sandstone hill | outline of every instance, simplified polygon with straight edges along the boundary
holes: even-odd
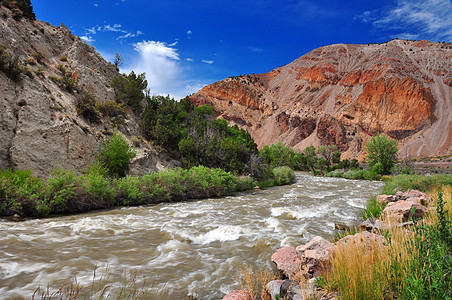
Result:
[[[339,44],[318,48],[302,56],[291,63],[265,74],[254,74],[228,78],[205,87],[189,99],[196,105],[208,104],[214,107],[217,114],[230,122],[247,129],[260,147],[280,141],[297,149],[313,146],[336,144],[344,153],[344,157],[364,158],[363,147],[371,136],[378,132],[384,132],[398,141],[400,158],[452,155],[452,45],[448,43],[436,43],[424,41],[393,40],[382,44],[353,45]]]
[[[89,92],[100,101],[114,101],[115,93],[109,83],[119,73],[114,65],[106,61],[96,52],[94,48],[75,36],[63,24],[58,28],[46,22],[18,17],[16,13],[0,5],[0,60],[1,65],[0,78],[0,169],[12,168],[17,169],[31,169],[39,176],[46,177],[57,166],[78,172],[83,171],[87,164],[91,163],[103,142],[115,130],[111,119],[105,118],[96,123],[90,122],[77,113],[75,104],[84,92]],[[160,163],[158,154],[149,149],[141,147],[134,168],[136,172],[157,168]],[[127,107],[128,120],[118,128],[126,137],[139,136],[139,127],[135,116],[131,108]],[[76,91],[65,88],[54,78],[61,78],[67,75],[77,86]],[[66,75],[62,74],[62,70],[66,70]]]

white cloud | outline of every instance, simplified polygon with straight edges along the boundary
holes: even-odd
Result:
[[[181,75],[181,71],[179,63],[180,59],[176,48],[170,46],[163,42],[157,41],[145,41],[134,44],[135,51],[138,52],[138,56],[135,61],[132,62],[130,69],[135,71],[135,73],[141,73],[145,72],[148,83],[151,93],[160,94],[168,94],[171,87],[174,83]]]
[[[134,49],[138,54],[133,62],[120,71],[127,73],[133,70],[136,74],[146,73],[146,78],[148,82],[148,86],[152,95],[169,95],[177,99],[180,99],[199,90],[207,84],[198,80],[187,79],[183,69],[178,51],[175,47],[175,43],[169,44],[158,41],[144,41],[134,44]],[[188,58],[184,60],[190,61]]]
[[[192,35],[192,31],[190,30],[188,30],[187,33],[187,35]]]
[[[83,36],[80,36],[80,39],[88,43],[91,43],[95,41],[91,36],[86,36],[87,35]]]
[[[190,58],[186,58],[186,61],[193,62],[194,62],[194,59]]]
[[[96,7],[100,6],[96,3],[93,5]]]
[[[202,62],[208,64],[212,64],[215,62],[212,60],[204,60],[203,58]]]
[[[449,0],[398,0],[396,5],[383,11],[364,12],[359,18],[365,22],[371,22],[378,30],[387,29],[394,30],[398,32],[394,37],[410,37],[414,39],[427,39],[435,41],[452,40],[452,2]]]
[[[139,30],[135,32],[130,32],[124,29],[123,29],[121,24],[115,24],[111,25],[109,24],[108,24],[100,26],[98,25],[92,27],[92,28],[85,29],[85,35],[86,41],[91,42],[95,41],[94,40],[91,36],[100,33],[111,32],[121,34],[115,37],[114,37],[117,41],[122,39],[138,37],[138,36],[143,35],[143,32]]]

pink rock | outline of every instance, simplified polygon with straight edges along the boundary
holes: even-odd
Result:
[[[386,207],[383,211],[382,216],[385,218],[394,218],[398,222],[406,222],[413,218],[417,219],[422,218],[424,214],[428,211],[426,207],[416,202],[416,200],[400,200],[391,205]],[[414,215],[412,212],[412,209],[415,209]]]
[[[274,280],[267,283],[266,288],[267,291],[270,295],[272,299],[273,300],[277,299],[277,297],[280,297],[281,285],[283,284],[284,280]]]
[[[278,270],[279,270],[285,275],[290,278],[296,273],[300,270],[300,260],[298,256],[297,252],[294,247],[284,247],[279,249],[271,256],[271,260],[276,264]]]
[[[378,234],[372,233],[367,231],[363,231],[354,235],[350,235],[343,238],[336,242],[336,246],[342,246],[344,245],[353,243],[358,244],[364,244],[366,245],[368,249],[370,249],[375,246],[382,247],[384,246],[386,242],[386,238],[385,237]]]
[[[247,292],[242,290],[233,290],[223,297],[223,300],[250,300],[252,299],[251,295]]]
[[[389,202],[393,202],[396,201],[396,196],[392,195],[379,195],[377,196],[376,197],[376,202],[382,205],[385,205],[389,203]]]
[[[329,261],[329,256],[331,252],[335,246],[331,243],[325,239],[319,236],[316,236],[309,242],[305,245],[297,246],[296,251],[300,257],[300,261],[303,272],[310,277],[315,276],[319,276],[321,272],[323,264]]]

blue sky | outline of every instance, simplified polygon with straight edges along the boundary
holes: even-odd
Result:
[[[452,0],[346,0],[338,1],[316,0],[227,0],[208,1],[204,0],[183,1],[177,0],[117,0],[55,1],[41,0],[32,2],[37,18],[59,26],[62,22],[74,33],[90,44],[109,61],[113,61],[116,52],[125,59],[120,71],[128,73],[133,70],[137,73],[146,72],[151,94],[169,94],[177,99],[197,91],[204,86],[227,77],[243,74],[264,73],[286,64],[306,53],[321,46],[339,43],[378,43],[396,38],[421,39],[452,42]]]

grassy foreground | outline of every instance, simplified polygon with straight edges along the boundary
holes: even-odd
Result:
[[[220,197],[251,189],[259,183],[248,177],[238,177],[221,169],[212,169],[201,166],[188,169],[169,169],[162,172],[139,176],[129,176],[117,179],[93,172],[89,174],[79,176],[68,170],[56,169],[48,180],[44,181],[36,176],[29,170],[21,170],[15,171],[7,170],[0,173],[0,215],[6,216],[16,214],[23,216],[40,217],[56,214],[76,213],[118,206],[126,206],[178,201],[211,197]],[[295,175],[289,167],[280,167],[273,170],[273,178],[267,186],[288,184],[293,182]]]
[[[396,226],[388,226],[389,229],[383,232],[387,242],[382,246],[353,243],[338,246],[336,251],[332,254],[330,266],[324,269],[324,274],[319,281],[320,286],[329,291],[334,291],[338,293],[341,299],[452,299],[452,176],[443,175],[430,177],[414,175],[398,175],[389,180],[383,189],[383,193],[393,194],[397,190],[417,189],[425,191],[434,199],[436,209],[432,209],[423,221],[415,221],[415,225],[407,230]],[[367,212],[378,209],[368,207]],[[385,220],[387,225],[391,225],[391,220]],[[375,215],[379,215],[378,211],[374,211]]]

